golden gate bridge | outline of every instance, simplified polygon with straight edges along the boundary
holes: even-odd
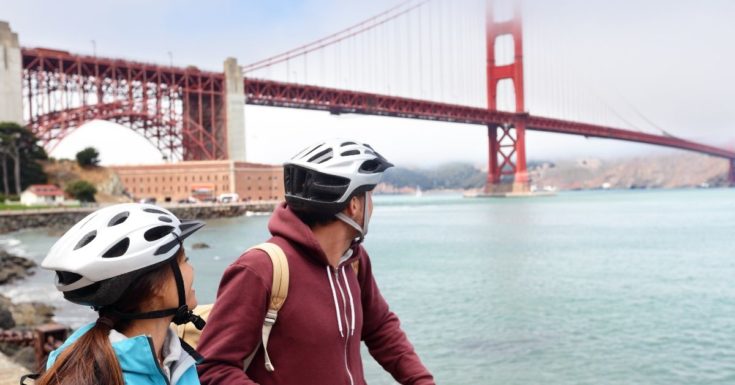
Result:
[[[487,193],[527,192],[529,184],[526,161],[525,132],[529,130],[638,142],[692,151],[729,160],[729,183],[735,186],[735,151],[677,137],[658,127],[658,133],[645,132],[627,124],[612,124],[609,115],[616,114],[604,105],[587,109],[608,115],[596,121],[563,111],[556,116],[538,115],[526,108],[524,77],[524,38],[521,5],[503,8],[493,1],[451,2],[444,0],[408,0],[329,36],[241,67],[232,57],[225,62],[225,72],[202,71],[194,67],[176,67],[77,54],[55,49],[19,47],[17,36],[5,25],[5,33],[6,65],[0,84],[13,97],[15,116],[31,129],[49,151],[83,123],[97,119],[119,122],[152,142],[167,158],[185,160],[244,159],[244,104],[326,111],[333,114],[359,114],[482,125],[488,132]],[[580,110],[586,101],[579,100]]]

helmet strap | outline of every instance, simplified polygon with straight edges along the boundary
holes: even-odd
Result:
[[[369,195],[368,197],[369,191],[366,191],[364,197],[364,203],[365,207],[363,211],[364,213],[363,228],[364,230],[363,237],[367,235],[369,222],[371,218],[372,211],[372,207],[368,203]]]
[[[178,308],[172,308],[147,312],[133,313],[123,313],[113,309],[101,309],[100,313],[109,314],[119,319],[125,320],[140,319],[151,319],[168,317],[173,315],[172,323],[180,325],[192,322],[197,329],[201,330],[205,325],[205,321],[191,310],[186,303],[185,289],[182,275],[176,258],[172,258],[169,263],[172,270],[177,288],[179,303]]]
[[[170,261],[171,270],[172,269],[176,285],[179,302],[178,307],[174,316],[173,322],[178,325],[183,324],[188,322],[187,318],[189,311],[188,307],[186,303],[186,298],[184,284],[183,279],[178,263],[178,262],[175,258]]]
[[[368,227],[369,221],[371,214],[370,209],[368,206],[368,192],[365,192],[364,199],[363,219],[364,225],[362,226],[353,219],[348,216],[342,212],[335,214],[335,217],[339,219],[348,225],[354,228],[358,233],[358,235],[353,242],[353,244],[361,244],[367,234]]]
[[[181,325],[192,322],[198,330],[202,330],[206,323],[201,317],[193,313],[193,309],[189,309],[186,300],[186,296],[183,278],[180,269],[177,259],[171,259],[170,263],[174,276],[177,287],[179,302],[179,306],[172,321],[177,325]],[[183,244],[181,246],[183,249]]]
[[[340,212],[340,213],[335,214],[335,217],[342,221],[351,227],[355,229],[358,233],[358,235],[352,243],[361,243],[364,238],[364,232],[361,226],[351,218],[344,213]]]

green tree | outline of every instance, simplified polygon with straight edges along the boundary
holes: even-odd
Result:
[[[80,167],[88,167],[97,166],[99,163],[99,152],[93,147],[87,147],[81,151],[76,154],[76,158],[78,163]]]
[[[66,186],[65,192],[70,195],[82,202],[95,202],[95,195],[97,191],[94,185],[86,181],[82,180],[77,181],[73,182]]]
[[[470,164],[458,162],[451,162],[439,166],[430,173],[430,176],[433,181],[434,188],[459,188],[463,189],[472,188],[476,188],[484,186],[487,178],[486,173],[479,170]]]
[[[30,185],[46,183],[47,177],[39,161],[48,159],[44,149],[37,144],[38,140],[31,132],[17,123],[9,122],[0,122],[0,177],[2,181],[3,193],[9,195],[13,193],[17,195]],[[15,190],[11,192],[10,186]]]
[[[400,188],[403,187],[410,187],[414,188],[418,186],[422,189],[427,190],[433,188],[432,180],[427,176],[425,171],[421,170],[414,170],[398,167],[390,168],[385,172],[382,180],[383,182]]]

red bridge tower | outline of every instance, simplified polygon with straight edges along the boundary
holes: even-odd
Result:
[[[515,2],[512,19],[502,21],[496,21],[493,0],[487,0],[486,29],[488,110],[497,110],[498,94],[498,87],[501,80],[508,79],[512,82],[515,95],[515,112],[525,113],[524,98],[523,69],[523,54],[521,9],[520,2]],[[488,126],[489,152],[489,166],[486,193],[523,193],[529,190],[525,151],[525,123],[519,122],[514,125],[510,122],[496,122]],[[495,52],[495,47],[498,42],[498,38],[507,35],[512,36],[514,51],[514,59],[512,63],[501,65],[497,64]]]

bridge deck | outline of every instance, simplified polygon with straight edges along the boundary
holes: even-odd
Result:
[[[532,130],[620,140],[664,146],[693,151],[724,158],[735,159],[735,151],[728,150],[675,137],[649,134],[616,128],[578,122],[534,116],[529,114],[494,111],[476,107],[472,107],[368,93],[256,79],[245,79],[246,103],[260,105],[329,111],[336,114],[349,113],[462,123],[483,125],[500,124],[525,124],[527,129]]]

